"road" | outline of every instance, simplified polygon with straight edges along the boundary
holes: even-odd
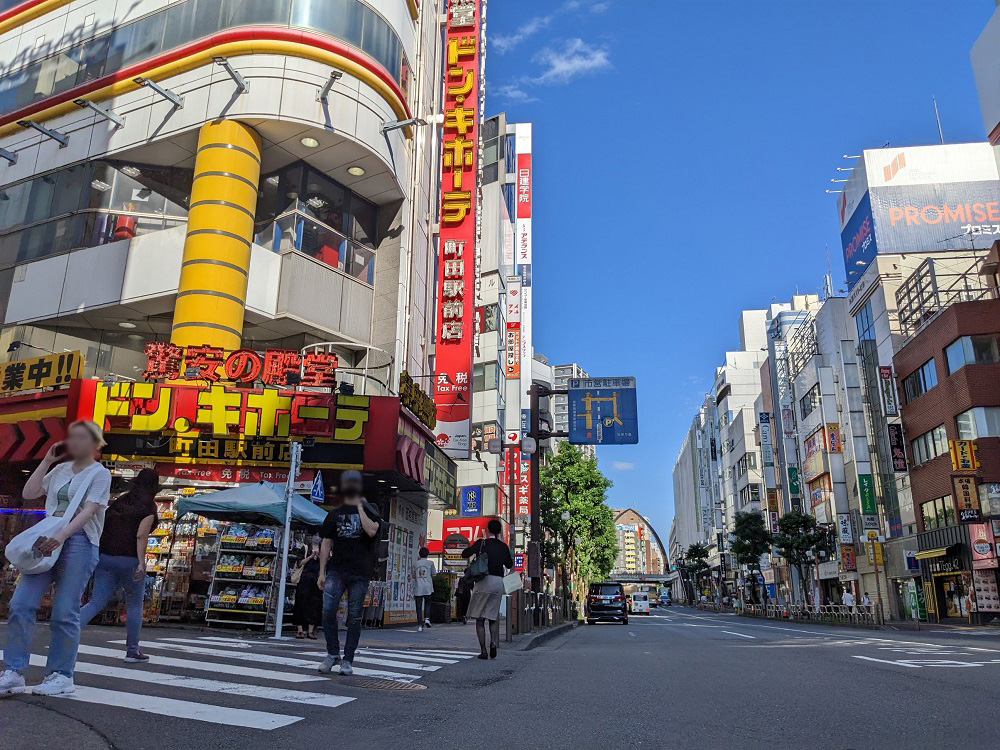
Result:
[[[405,631],[365,633],[369,649],[358,654],[355,677],[321,676],[313,671],[324,651],[318,643],[247,641],[219,632],[148,629],[144,645],[154,660],[148,665],[124,665],[120,660],[122,630],[115,628],[88,628],[80,657],[76,698],[20,697],[0,700],[0,734],[23,750],[72,746],[74,750],[251,749],[335,743],[346,748],[586,748],[632,746],[656,748],[932,748],[1000,744],[995,706],[1000,667],[1000,633],[868,631],[755,620],[672,607],[620,624],[583,626],[530,652],[503,650],[495,662],[474,659],[472,626],[457,631],[448,648]],[[34,663],[44,663],[40,645]],[[41,677],[37,666],[28,678]]]

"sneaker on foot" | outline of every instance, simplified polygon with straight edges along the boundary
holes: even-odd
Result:
[[[11,695],[24,693],[26,689],[25,681],[22,675],[14,670],[9,669],[0,673],[0,697],[10,696]]]
[[[124,659],[125,663],[149,663],[150,657],[138,650],[127,653]]]
[[[59,673],[51,673],[44,678],[42,683],[32,689],[32,695],[52,696],[69,695],[75,693],[75,687],[72,678]]]
[[[318,671],[322,673],[331,673],[333,669],[341,660],[340,656],[327,655],[323,662],[318,666]]]
[[[340,664],[340,675],[353,675],[353,669],[351,663],[352,662],[344,661]]]
[[[421,632],[423,631],[423,627],[422,625],[418,625],[418,627],[417,632]]]
[[[429,619],[426,619],[424,624],[428,629],[432,627],[431,623]]]

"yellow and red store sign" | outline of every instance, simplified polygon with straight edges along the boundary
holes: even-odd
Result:
[[[437,408],[436,441],[445,453],[455,458],[468,458],[470,450],[471,382],[477,254],[478,151],[481,87],[481,0],[449,0],[445,44],[444,118],[442,150],[442,188],[440,216],[440,264],[438,288],[435,400]]]

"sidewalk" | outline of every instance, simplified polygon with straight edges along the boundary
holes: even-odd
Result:
[[[16,745],[27,750],[35,748],[72,748],[76,750],[113,750],[113,745],[100,733],[83,722],[60,713],[58,704],[47,705],[12,699],[0,699],[0,733],[13,740],[15,735],[20,735]]]

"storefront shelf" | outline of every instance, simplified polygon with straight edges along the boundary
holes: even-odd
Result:
[[[231,609],[208,607],[207,612],[226,613],[244,614],[255,615],[266,615],[266,610],[253,610]],[[263,624],[259,622],[255,624]]]
[[[257,550],[253,549],[225,548],[221,548],[221,552],[226,553],[261,555],[276,555],[277,551]]]
[[[215,577],[213,580],[213,584],[216,582],[225,582],[248,583],[260,583],[269,585],[270,587],[271,581],[270,577],[260,578],[255,579],[251,578],[225,578]]]

